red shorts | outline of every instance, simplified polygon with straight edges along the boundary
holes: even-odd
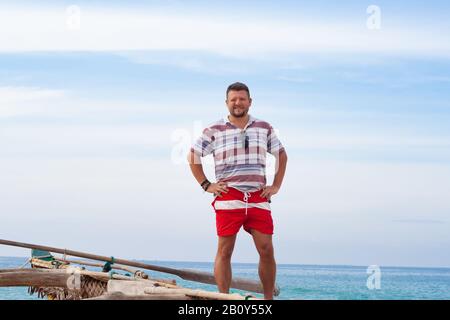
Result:
[[[222,193],[222,197],[216,196],[212,204],[216,214],[216,224],[218,236],[229,236],[237,234],[242,225],[245,231],[251,233],[250,230],[253,229],[265,234],[273,234],[273,222],[271,214],[270,206],[267,199],[260,196],[262,190],[254,192],[248,192],[244,193],[234,188],[228,187],[228,193]]]

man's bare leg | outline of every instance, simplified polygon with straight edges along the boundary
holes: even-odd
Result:
[[[252,229],[251,231],[254,241],[256,247],[260,257],[258,270],[260,279],[264,289],[264,299],[273,299],[273,294],[275,285],[276,271],[276,264],[274,256],[274,251],[272,241],[272,235],[264,234],[256,230]]]
[[[233,251],[237,235],[232,235],[234,236],[219,237],[218,242],[218,248],[215,260],[214,273],[219,292],[224,293],[229,293],[230,286],[232,277],[231,262],[231,258]]]

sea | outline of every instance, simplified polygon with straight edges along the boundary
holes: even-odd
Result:
[[[366,266],[317,265],[277,264],[277,284],[280,288],[280,294],[275,299],[288,300],[450,300],[450,268],[434,268]],[[191,269],[201,271],[212,272],[214,263],[200,262],[158,261],[139,261],[141,262],[180,269]],[[37,300],[36,296],[29,295],[25,287],[9,287],[0,289],[0,300]],[[150,277],[157,278],[175,279],[178,285],[189,288],[202,289],[216,291],[216,286],[187,281],[175,276],[146,270]],[[258,279],[257,264],[241,263],[233,263],[233,276],[251,279]],[[28,258],[22,257],[0,257],[0,269],[21,267],[26,263]],[[231,289],[231,293],[249,294],[239,290]],[[89,267],[91,271],[100,269]],[[257,294],[252,294],[257,297],[263,297]]]

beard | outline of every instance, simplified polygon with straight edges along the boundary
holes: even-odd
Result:
[[[236,109],[233,108],[231,112],[232,115],[237,118],[241,118],[246,116],[248,112],[248,110],[244,110]]]

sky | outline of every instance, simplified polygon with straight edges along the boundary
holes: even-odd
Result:
[[[274,125],[290,159],[281,191],[273,197],[272,212],[275,224],[274,244],[277,263],[380,266],[450,267],[450,41],[449,3],[445,1],[346,1],[338,3],[330,1],[229,1],[225,3],[206,1],[53,1],[20,1],[0,1],[0,238],[132,259],[192,261],[214,261],[217,240],[211,195],[203,192],[192,176],[185,159],[190,146],[205,127],[226,115],[225,92],[227,85],[239,80],[250,87],[253,103],[249,113]],[[251,238],[240,230],[232,262],[258,262],[258,257]],[[0,247],[0,256],[28,256],[26,249]],[[208,178],[214,180],[213,160],[206,156],[204,165]],[[273,159],[269,158],[268,181],[273,180]]]

